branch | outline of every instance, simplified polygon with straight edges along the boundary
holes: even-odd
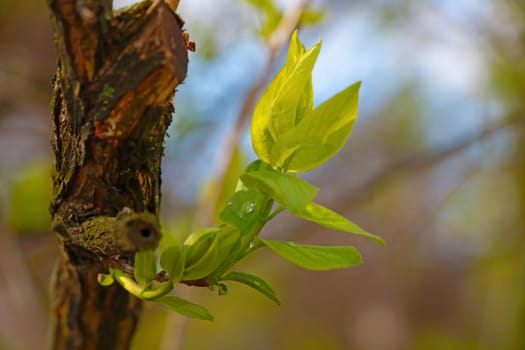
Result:
[[[53,84],[54,91],[51,104],[52,124],[52,143],[54,158],[52,215],[53,230],[59,238],[61,249],[55,282],[53,349],[128,349],[140,314],[141,301],[117,285],[103,287],[97,284],[97,274],[107,272],[106,258],[116,254],[130,260],[136,250],[157,247],[160,236],[157,217],[160,203],[160,166],[166,131],[171,121],[175,88],[185,79],[188,61],[183,22],[173,11],[169,4],[159,0],[141,2],[129,8],[113,13],[111,0],[48,0],[54,29],[59,64]]]
[[[64,75],[79,82],[84,82],[92,79],[97,67],[100,63],[100,52],[99,47],[103,45],[103,40],[107,33],[112,14],[112,0],[85,0],[81,1],[69,0],[48,0],[48,5],[51,10],[51,16],[55,34],[58,54],[62,69]]]

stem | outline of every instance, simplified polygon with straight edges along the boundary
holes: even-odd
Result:
[[[252,242],[252,243],[239,258],[238,260],[240,260],[256,250],[265,246],[261,241],[260,239],[256,237]]]
[[[250,246],[254,240],[259,234],[262,230],[264,226],[268,221],[268,217],[270,216],[270,212],[274,204],[274,200],[268,197],[265,201],[264,208],[261,212],[261,215],[252,228],[243,240],[239,252],[245,256],[243,252],[247,250]]]
[[[285,208],[281,206],[280,206],[267,217],[266,222],[267,223],[273,219],[278,215],[285,210]]]

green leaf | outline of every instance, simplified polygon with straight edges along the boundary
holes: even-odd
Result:
[[[312,26],[320,23],[324,20],[326,12],[323,10],[305,9],[301,14],[299,22],[302,26],[307,25]]]
[[[248,3],[252,5],[258,9],[265,17],[260,30],[261,34],[263,38],[268,39],[275,30],[281,21],[282,15],[278,8],[275,5],[273,0],[244,0]]]
[[[312,111],[307,112],[296,127],[289,129],[278,138],[276,138],[270,153],[268,162],[277,167],[284,167],[289,170],[303,172],[311,170],[324,163],[342,148],[350,134],[357,117],[360,82],[357,82],[329,99]]]
[[[261,278],[257,276],[250,274],[242,272],[231,272],[221,278],[221,281],[233,281],[241,283],[251,287],[258,291],[279,305],[281,304],[276,294],[272,288]]]
[[[214,268],[211,274],[216,275],[223,273],[232,263],[237,261],[236,254],[237,251],[241,245],[241,234],[238,228],[230,227],[226,226],[223,231],[220,232],[218,236],[218,254],[216,263]]]
[[[186,253],[185,264],[186,268],[187,267],[194,264],[206,254],[210,247],[214,239],[217,232],[221,229],[217,227],[210,228],[203,228],[193,232],[188,236],[184,242],[183,249],[184,253]]]
[[[221,283],[219,283],[216,285],[218,289],[218,294],[219,296],[226,295],[228,292],[228,288],[225,284]]]
[[[155,256],[153,250],[143,250],[135,253],[134,270],[134,276],[136,281],[144,288],[146,288],[153,281],[156,276],[156,267]]]
[[[364,236],[373,240],[384,246],[385,245],[385,241],[379,237],[368,232],[339,214],[325,207],[315,203],[309,203],[304,209],[292,212],[295,215],[302,218],[319,224],[325,227],[344,232]]]
[[[188,280],[194,280],[206,277],[217,268],[218,252],[218,237],[217,233],[222,229],[219,228],[210,228],[201,230],[196,233],[203,232],[200,238],[193,242],[191,240],[193,232],[185,243],[183,249],[187,249],[187,256],[183,275],[183,279]]]
[[[219,217],[224,222],[240,229],[242,234],[249,232],[258,219],[260,219],[261,213],[264,209],[265,196],[260,191],[254,190],[248,190],[246,191],[241,191],[235,192],[231,199],[227,203]]]
[[[146,289],[140,285],[126,273],[118,269],[114,269],[110,268],[110,272],[113,278],[126,290],[130,293],[139,298],[145,300],[150,301],[158,299],[169,293],[174,287],[172,281],[165,282],[160,284],[159,288],[150,289]]]
[[[222,262],[226,256],[230,253],[233,247],[239,242],[240,238],[240,233],[238,229],[233,227],[225,226],[217,235],[219,254],[219,260]]]
[[[252,145],[255,152],[261,160],[273,165],[271,155],[275,142],[286,132],[300,122],[305,112],[313,106],[313,93],[311,89],[311,74],[321,47],[320,41],[309,50],[305,50],[299,39],[296,31],[292,37],[286,63],[267,88],[259,100],[254,110],[251,128]]]
[[[260,170],[243,174],[241,177],[242,182],[250,189],[257,189],[278,201],[280,205],[292,211],[297,211],[301,210],[309,203],[310,203],[317,193],[318,189],[312,185],[293,174],[286,174],[271,170]]]
[[[249,164],[246,168],[245,171],[245,173],[253,172],[261,170],[274,171],[274,170],[270,164],[264,162],[259,159],[257,159]]]
[[[52,197],[51,171],[48,160],[35,162],[15,174],[15,180],[9,192],[9,203],[6,203],[9,210],[8,215],[9,224],[13,230],[20,232],[40,232],[48,230],[51,224],[48,206]],[[0,208],[0,214],[5,214],[3,212],[6,208],[2,202],[2,208]]]
[[[357,249],[351,246],[324,246],[302,245],[291,242],[283,242],[267,240],[260,240],[267,246],[283,258],[296,265],[311,270],[328,270],[348,267],[356,265],[362,262],[361,256]]]
[[[102,286],[106,287],[111,285],[114,283],[114,279],[111,273],[107,274],[105,274],[99,273],[97,276],[97,282]]]
[[[181,278],[184,267],[184,262],[182,258],[181,249],[177,246],[173,246],[168,248],[161,254],[160,261],[160,265],[168,274],[170,280],[178,281]]]
[[[196,319],[206,320],[213,321],[213,317],[206,308],[202,306],[181,298],[173,295],[169,295],[155,300],[172,310],[185,316]]]
[[[306,75],[302,92],[299,98],[293,119],[289,118],[290,117],[284,119],[290,120],[292,124],[286,127],[290,128],[298,124],[306,112],[310,111],[314,109],[314,95],[311,72],[313,69],[313,65],[312,68]],[[287,60],[292,65],[297,64],[307,52],[306,49],[299,39],[297,29],[291,36]]]
[[[183,276],[184,280],[194,280],[206,277],[210,275],[226,260],[227,260],[233,248],[238,242],[240,237],[240,233],[238,229],[227,226],[219,228],[209,229],[210,234],[204,236],[196,242],[194,246],[189,246],[188,256],[191,256],[193,249],[198,249],[200,254],[202,254],[198,260],[188,258],[185,270]],[[200,245],[200,241],[204,241],[207,246]]]
[[[126,273],[118,269],[110,268],[109,270],[114,279],[126,290],[130,293],[140,298],[144,288],[141,286],[133,279]]]

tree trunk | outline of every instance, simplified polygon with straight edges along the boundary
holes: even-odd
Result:
[[[171,121],[175,88],[185,78],[188,62],[185,35],[182,30],[182,21],[164,1],[146,1],[120,12],[112,12],[112,0],[48,0],[54,31],[59,63],[53,86],[51,108],[54,167],[53,181],[54,195],[50,210],[53,217],[53,228],[62,247],[54,282],[55,304],[52,349],[128,349],[141,311],[141,301],[130,295],[118,285],[103,287],[97,283],[97,274],[107,272],[109,264],[117,258],[132,263],[133,253],[140,249],[156,247],[160,234],[157,222],[160,194],[160,164],[166,130]]]

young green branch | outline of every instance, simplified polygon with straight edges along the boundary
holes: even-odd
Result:
[[[219,215],[220,222],[218,226],[200,229],[190,234],[181,247],[175,246],[167,248],[160,254],[159,265],[152,250],[139,251],[135,255],[135,261],[132,278],[131,270],[111,269],[109,275],[100,276],[99,280],[107,286],[114,280],[132,294],[144,300],[159,302],[176,311],[191,317],[211,320],[210,312],[200,306],[179,297],[174,305],[171,299],[166,299],[168,293],[180,283],[218,290],[219,295],[227,294],[228,288],[225,282],[238,282],[253,288],[278,304],[277,295],[266,282],[259,277],[244,272],[230,271],[233,266],[249,254],[264,246],[295,265],[312,270],[327,270],[353,266],[360,263],[362,259],[357,249],[351,246],[320,246],[268,240],[259,237],[265,225],[283,210],[288,210],[291,214],[337,231],[364,236],[384,245],[384,241],[331,210],[314,202],[318,189],[298,176],[296,172],[314,169],[332,157],[343,146],[351,131],[357,117],[358,94],[360,83],[353,84],[314,109],[311,73],[320,49],[320,42],[308,50],[302,45],[296,31],[292,37],[286,63],[259,100],[253,114],[251,132],[253,149],[260,159],[251,163],[240,177],[236,190]],[[168,278],[159,284],[159,273]],[[164,270],[157,272],[157,264]]]
[[[199,214],[202,218],[202,222],[209,224],[214,223],[214,209],[218,203],[221,190],[224,186],[227,172],[235,157],[235,151],[243,133],[249,121],[258,98],[261,94],[267,83],[275,67],[277,57],[287,44],[294,30],[298,27],[301,15],[309,2],[306,0],[301,0],[287,10],[282,16],[277,27],[273,31],[266,44],[266,50],[268,54],[267,61],[263,70],[259,77],[246,93],[242,106],[233,126],[225,136],[223,141],[217,154],[220,154],[219,161],[213,164],[211,179],[212,185],[206,201],[201,206]]]

